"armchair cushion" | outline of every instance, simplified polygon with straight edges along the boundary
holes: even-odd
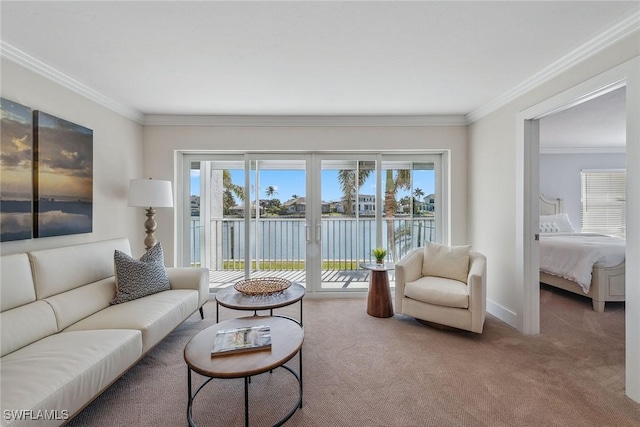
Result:
[[[463,282],[450,279],[432,276],[426,276],[415,281],[406,283],[404,293],[407,298],[435,305],[449,307],[466,309],[469,305],[469,295],[467,285]]]
[[[447,246],[426,242],[424,252],[422,271],[422,276],[433,276],[455,280],[466,284],[469,271],[469,255],[471,248],[470,246]]]

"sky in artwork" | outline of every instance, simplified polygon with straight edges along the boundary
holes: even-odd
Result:
[[[84,127],[44,113],[38,112],[38,124],[36,132],[38,132],[38,156],[39,196],[59,200],[76,200],[91,201],[93,192],[93,131]]]
[[[32,192],[32,109],[6,99],[1,98],[0,141],[1,152],[0,157],[1,194],[3,200],[30,200]]]

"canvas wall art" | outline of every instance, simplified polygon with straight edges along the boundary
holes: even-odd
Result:
[[[33,150],[32,127],[32,112],[30,108],[0,97],[0,110],[1,114],[0,127],[0,241],[7,241],[31,239],[33,219],[32,212],[32,154]]]
[[[93,130],[39,111],[35,111],[33,116],[34,124],[34,169],[33,173],[34,185],[34,237],[47,237],[92,232],[93,172]]]

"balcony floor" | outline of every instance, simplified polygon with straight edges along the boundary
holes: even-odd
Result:
[[[322,270],[322,289],[367,289],[369,280],[369,270]],[[239,281],[244,279],[244,271],[236,270],[222,271],[210,270],[210,289],[214,290],[232,285]],[[254,271],[251,275],[252,278],[266,277],[277,277],[300,283],[305,286],[305,270],[275,271],[270,270],[268,271]],[[390,271],[390,280],[392,280],[392,272]]]

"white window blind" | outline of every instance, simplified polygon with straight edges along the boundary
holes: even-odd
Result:
[[[626,170],[581,170],[581,227],[583,232],[594,232],[612,235],[621,237],[625,237],[626,227]]]

